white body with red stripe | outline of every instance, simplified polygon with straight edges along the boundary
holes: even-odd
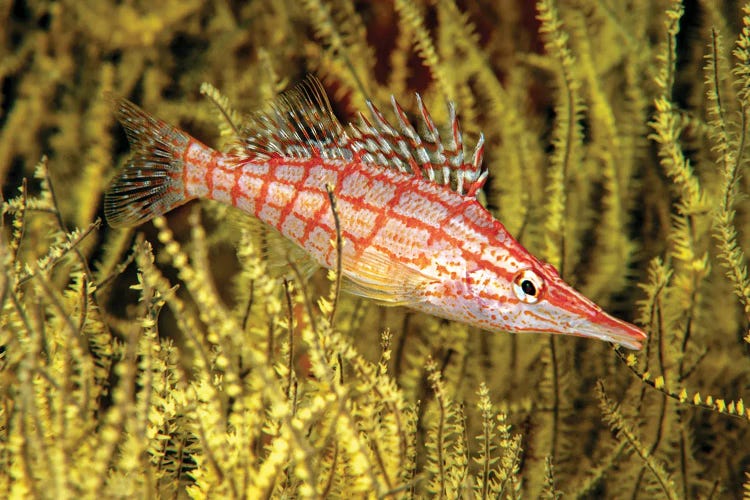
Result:
[[[134,225],[193,198],[211,198],[237,207],[275,228],[325,268],[336,266],[335,226],[326,186],[330,186],[336,201],[342,239],[342,269],[352,291],[387,304],[397,304],[486,329],[513,332],[547,332],[598,338],[638,349],[646,334],[635,326],[612,317],[563,282],[554,269],[529,254],[474,197],[486,175],[481,170],[481,144],[471,164],[464,163],[458,122],[452,117],[452,148],[444,149],[430,118],[420,103],[420,109],[432,136],[422,137],[406,124],[404,112],[394,103],[402,128],[400,135],[372,108],[377,128],[366,122],[350,130],[351,139],[322,104],[315,81],[285,98],[262,123],[275,123],[282,132],[271,130],[253,136],[227,154],[216,151],[121,100],[117,116],[125,126],[136,152],[132,163],[109,191],[105,206],[111,225]],[[295,117],[303,123],[290,123],[286,113],[301,105]],[[296,154],[284,154],[285,147]]]

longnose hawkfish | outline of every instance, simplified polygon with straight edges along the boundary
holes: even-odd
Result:
[[[387,305],[400,305],[492,331],[552,333],[597,338],[639,350],[646,334],[636,326],[613,317],[564,282],[554,267],[532,256],[475,198],[488,176],[482,164],[484,141],[481,134],[472,155],[466,155],[454,107],[450,103],[447,139],[443,139],[418,94],[417,103],[423,124],[419,133],[395,99],[391,99],[397,124],[396,128],[369,102],[369,119],[360,113],[361,123],[344,126],[335,118],[321,84],[312,76],[271,102],[270,111],[250,115],[236,143],[226,153],[215,150],[151,115],[125,99],[115,100],[116,116],[125,129],[133,151],[132,158],[105,195],[105,214],[111,226],[135,226],[195,198],[207,198],[230,204],[273,227],[320,265],[330,269],[340,264],[349,291]],[[339,255],[333,243],[338,235],[329,192],[335,201],[342,247]]]

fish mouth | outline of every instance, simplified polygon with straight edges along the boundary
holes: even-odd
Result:
[[[582,318],[571,326],[571,334],[583,337],[594,338],[618,344],[633,350],[640,350],[642,347],[642,342],[646,340],[647,336],[645,332],[640,328],[632,324],[609,315],[600,310],[594,313],[593,317],[587,318]]]

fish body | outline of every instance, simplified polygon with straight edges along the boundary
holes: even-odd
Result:
[[[343,244],[341,256],[342,271],[349,291],[388,305],[399,305],[493,331],[555,333],[599,338],[638,350],[646,336],[640,328],[611,316],[561,280],[555,269],[527,252],[477,200],[475,195],[487,176],[481,165],[483,145],[481,138],[470,161],[465,160],[460,130],[452,106],[448,140],[442,141],[426,109],[418,100],[426,131],[418,134],[394,100],[393,105],[401,130],[396,129],[370,104],[373,124],[363,116],[361,124],[344,129],[333,116],[319,82],[311,79],[279,98],[270,112],[255,114],[239,142],[227,152],[218,152],[124,100],[117,101],[116,115],[125,128],[134,151],[132,160],[105,195],[105,213],[112,226],[134,226],[195,198],[207,198],[233,205],[279,231],[322,267],[335,268],[338,255],[334,245],[336,227],[327,189],[332,189]]]

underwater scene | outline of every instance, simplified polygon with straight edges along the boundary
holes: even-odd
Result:
[[[0,498],[276,498],[469,499],[508,498],[750,498],[750,3],[715,0],[251,0],[71,1],[0,0],[0,177],[2,184],[0,247]],[[318,183],[320,204],[309,224],[330,221],[320,241],[321,258],[289,240],[290,229],[260,222],[237,202],[249,181],[280,187],[261,176],[244,175],[256,162],[306,169],[332,163],[431,196],[434,204],[410,204],[403,220],[431,221],[447,202],[459,207],[449,220],[484,222],[501,245],[486,250],[499,269],[481,295],[453,295],[424,276],[467,266],[430,257],[435,230],[389,233],[405,252],[428,256],[421,271],[400,264],[404,257],[366,258],[350,235],[351,204],[340,186]],[[227,166],[235,184],[223,192],[216,174],[198,186],[188,166]],[[398,208],[386,203],[372,214],[384,225]],[[452,240],[451,255],[468,255],[472,241]],[[507,274],[502,263],[519,261],[535,267]],[[574,308],[598,326],[557,314]]]

